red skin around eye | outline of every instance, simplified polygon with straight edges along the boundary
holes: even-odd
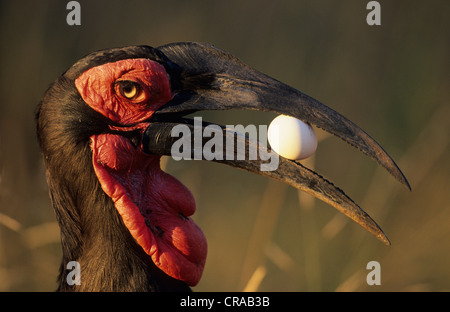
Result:
[[[128,59],[106,64],[91,68],[79,76],[75,81],[76,87],[85,102],[95,110],[115,122],[125,125],[138,123],[150,118],[154,111],[162,105],[168,102],[172,97],[168,74],[162,65],[154,61],[147,59],[141,58],[139,59]],[[142,101],[138,103],[127,99],[116,93],[114,85],[117,80],[131,80],[140,83],[146,95]]]

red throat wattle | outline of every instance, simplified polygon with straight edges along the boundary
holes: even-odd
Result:
[[[206,259],[207,247],[206,238],[201,230],[190,217],[195,211],[195,201],[190,191],[175,178],[160,169],[160,156],[144,154],[140,146],[135,147],[130,140],[117,134],[99,134],[91,136],[91,147],[95,172],[104,192],[111,198],[124,223],[136,241],[160,269],[170,276],[183,281],[192,286],[197,284],[202,274]],[[145,125],[144,121],[151,117],[155,110],[171,98],[169,79],[163,66],[156,62],[146,59],[132,59],[105,64],[91,69],[82,74],[75,83],[84,101],[94,109],[113,121],[120,124],[122,129],[143,129]],[[137,82],[141,87],[142,96],[137,99],[126,99],[116,93],[115,83],[123,80]]]

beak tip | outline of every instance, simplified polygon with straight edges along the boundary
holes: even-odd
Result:
[[[410,191],[412,191],[411,185],[410,184],[406,177],[401,170],[397,167],[397,172],[394,174],[393,174],[396,179],[402,184]]]
[[[410,192],[412,192],[412,189],[409,183],[406,179],[405,177],[405,183],[404,183],[406,187],[407,187]]]
[[[377,237],[380,241],[381,241],[387,246],[391,246],[391,242],[390,241],[384,233],[383,233],[381,234]]]

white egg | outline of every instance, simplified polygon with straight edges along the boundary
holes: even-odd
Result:
[[[307,158],[314,154],[317,147],[317,137],[312,127],[300,120],[290,116],[280,115],[275,118],[270,124],[268,130],[268,140],[272,149],[281,156],[294,160],[298,160]]]

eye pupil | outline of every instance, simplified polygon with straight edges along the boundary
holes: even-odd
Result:
[[[118,90],[121,95],[126,98],[131,100],[135,98],[140,94],[141,90],[141,86],[137,83],[133,81],[120,81]]]
[[[133,86],[127,86],[123,88],[123,89],[125,93],[131,93],[134,89],[135,91],[135,87]]]

